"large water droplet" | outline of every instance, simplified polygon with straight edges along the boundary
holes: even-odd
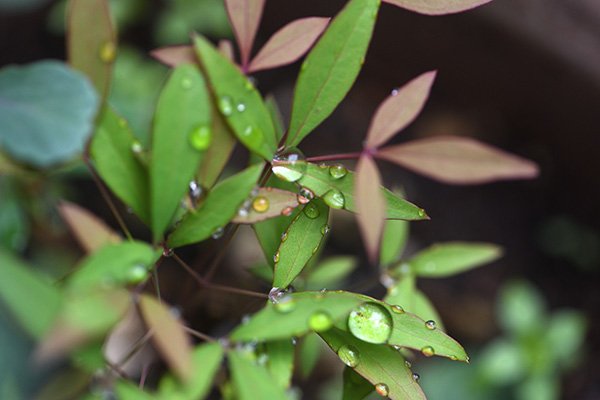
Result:
[[[252,202],[252,207],[254,211],[258,213],[262,213],[266,212],[269,208],[269,201],[266,197],[262,196],[256,196]]]
[[[309,326],[312,330],[316,332],[320,332],[328,330],[333,326],[333,321],[331,317],[325,311],[319,311],[312,314],[309,319]]]
[[[211,129],[208,125],[202,124],[192,129],[190,133],[188,138],[190,143],[193,148],[199,151],[204,151],[209,147],[212,140],[212,134]]]
[[[105,41],[100,47],[99,52],[99,56],[102,62],[107,63],[113,63],[116,57],[117,49],[116,45],[114,41]]]
[[[360,355],[358,349],[351,345],[344,345],[340,347],[337,353],[341,361],[346,365],[353,368],[357,366],[360,360]]]
[[[141,143],[137,140],[134,140],[131,145],[131,151],[136,154],[141,154],[143,151],[143,147]]]
[[[384,383],[379,383],[375,385],[375,391],[381,396],[387,397],[389,394],[389,386]]]
[[[392,305],[391,308],[392,311],[397,314],[401,314],[405,313],[405,311],[401,306],[397,305]]]
[[[219,100],[218,105],[219,109],[223,115],[228,116],[232,114],[234,109],[233,104],[231,97],[227,96],[222,96]]]
[[[297,181],[302,177],[306,170],[307,166],[303,153],[295,148],[289,148],[284,151],[279,153],[273,158],[272,165],[272,172],[281,179],[291,182]]]
[[[425,325],[427,329],[432,330],[436,329],[436,322],[432,320],[429,320],[425,322]]]
[[[331,176],[332,177],[337,180],[342,178],[346,176],[348,171],[347,170],[342,164],[337,164],[329,167],[329,172]]]
[[[223,236],[224,232],[224,228],[222,227],[217,227],[213,232],[211,236],[212,236],[212,238],[216,240],[221,238]]]
[[[274,254],[273,259],[273,260],[275,264],[279,262],[280,258],[280,252],[278,251]]]
[[[331,190],[330,190],[322,197],[324,201],[328,206],[332,208],[339,209],[343,208],[345,204],[345,200],[344,196],[340,191],[333,189]]]
[[[131,284],[136,284],[141,282],[146,278],[148,274],[148,270],[143,265],[139,265],[139,264],[134,266],[128,271],[127,276],[127,281]]]
[[[366,342],[378,344],[387,342],[392,332],[392,318],[388,311],[381,305],[374,303],[364,303],[353,310],[348,317],[348,327],[351,333],[356,337]]]
[[[284,295],[283,297],[279,298],[275,305],[274,305],[276,310],[281,313],[287,313],[293,311],[296,307],[296,303],[293,297],[289,295]]]
[[[313,203],[309,203],[304,207],[303,211],[306,216],[311,219],[314,219],[320,216],[320,212],[317,206]]]
[[[285,289],[277,287],[273,287],[269,292],[268,297],[271,302],[275,304],[279,302],[286,294],[286,293]]]
[[[434,348],[431,346],[426,346],[421,349],[421,353],[425,356],[428,357],[432,357],[435,353]]]
[[[330,228],[331,229],[329,225],[326,224],[321,227],[321,233],[324,237],[326,235],[330,232]]]
[[[298,199],[301,204],[305,204],[307,203],[315,197],[314,192],[309,189],[305,187],[302,187],[299,192],[299,196],[302,197]]]

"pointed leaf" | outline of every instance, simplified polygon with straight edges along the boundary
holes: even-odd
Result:
[[[150,168],[151,209],[152,228],[155,240],[159,239],[170,223],[196,172],[205,150],[209,147],[212,136],[211,130],[211,106],[209,94],[204,79],[195,65],[186,64],[178,67],[173,71],[160,96],[155,114],[152,138],[152,154]]]
[[[221,182],[214,187],[197,210],[190,212],[180,223],[168,239],[168,245],[173,248],[201,241],[208,238],[218,229],[223,227],[233,219],[242,204],[255,186],[263,167],[262,164],[257,164]]]
[[[470,138],[451,136],[437,136],[388,147],[380,150],[377,156],[435,180],[449,184],[478,184],[509,179],[528,179],[535,178],[538,174],[538,168],[536,164],[530,161]]]
[[[195,64],[198,62],[192,46],[190,45],[178,45],[176,46],[168,46],[155,49],[150,52],[151,56],[160,62],[170,67],[176,67],[183,64]]]
[[[474,8],[487,3],[492,0],[383,0],[384,2],[404,8],[419,13],[429,15],[439,15],[456,13]]]
[[[248,322],[237,327],[231,334],[231,340],[238,342],[243,341],[264,341],[290,338],[294,336],[301,336],[311,331],[309,320],[313,314],[324,312],[334,321],[344,319],[352,309],[365,301],[365,296],[347,292],[339,291],[329,292],[303,292],[293,293],[276,304],[269,303],[260,311],[252,316]]]
[[[302,338],[299,351],[299,365],[301,376],[305,379],[310,376],[319,359],[321,354],[322,342],[319,338],[316,333],[310,333]]]
[[[350,367],[345,367],[343,374],[343,387],[342,400],[362,400],[368,395],[374,391],[374,387],[371,383],[356,372]]]
[[[139,301],[139,307],[142,316],[148,328],[153,332],[152,339],[158,350],[173,372],[184,382],[190,382],[196,372],[193,368],[192,350],[189,338],[182,325],[173,315],[167,306],[160,302],[156,299],[147,295],[141,295]]]
[[[112,24],[111,17],[107,0],[71,0],[69,4],[68,17],[67,48],[69,63],[73,68],[82,72],[89,78],[96,88],[102,100],[106,98],[109,90],[113,64],[116,57],[117,47],[116,33]]]
[[[205,188],[212,188],[220,176],[234,149],[236,142],[235,138],[221,115],[217,111],[213,109],[212,118],[212,139],[210,147],[206,151],[201,161],[198,174],[199,183]]]
[[[241,53],[242,64],[247,65],[254,42],[256,34],[263,12],[265,0],[225,0],[226,9]]]
[[[260,94],[235,65],[219,52],[204,38],[197,35],[194,40],[196,50],[199,58],[213,89],[219,109],[226,118],[227,122],[238,139],[250,150],[270,161],[277,148],[274,125]]]
[[[283,120],[283,116],[274,96],[272,95],[266,95],[265,102],[271,116],[274,126],[276,133],[277,142],[279,142],[283,136],[285,129],[285,125]]]
[[[355,174],[349,171],[344,177],[336,179],[331,175],[330,169],[309,163],[305,164],[297,163],[295,165],[287,164],[285,168],[295,173],[299,173],[303,176],[296,182],[300,185],[309,189],[317,196],[321,197],[325,195],[330,191],[334,191],[342,193],[344,200],[343,208],[352,212],[357,212],[354,190]],[[387,202],[387,207],[386,218],[391,219],[418,220],[429,219],[424,210],[407,201],[388,190],[382,187],[383,194]]]
[[[43,336],[52,325],[60,309],[62,298],[60,291],[54,286],[47,282],[27,265],[6,250],[0,248],[0,300],[5,307],[19,323],[28,333],[37,338]]]
[[[141,282],[152,268],[160,253],[144,242],[134,241],[129,241],[116,244],[107,244],[91,255],[85,258],[68,280],[68,286],[71,290],[84,292],[94,287],[100,287],[119,286]]]
[[[87,210],[73,203],[64,201],[59,204],[59,212],[73,233],[79,243],[87,253],[92,253],[106,244],[117,243],[121,241],[121,237],[96,216]]]
[[[386,220],[381,242],[380,257],[380,262],[382,266],[386,266],[395,261],[399,257],[400,257],[407,243],[410,224],[406,221],[398,220]]]
[[[399,89],[394,90],[390,96],[381,104],[373,116],[367,136],[365,148],[376,148],[382,145],[397,133],[407,127],[420,113],[429,95],[430,90],[436,75],[436,70],[422,74]]]
[[[351,0],[345,7],[334,19],[305,60],[296,85],[292,110],[289,133],[286,142],[288,146],[295,146],[333,112],[351,88],[361,68],[372,34],[380,2],[379,0]]]
[[[386,202],[379,188],[381,187],[381,179],[376,165],[370,156],[364,156],[359,159],[357,169],[355,191],[357,218],[363,240],[369,259],[372,264],[376,264],[377,262],[381,237],[383,231],[386,214]]]
[[[485,243],[451,242],[435,244],[426,249],[421,251],[406,262],[418,277],[445,277],[454,275],[480,266],[494,261],[501,257],[502,253],[502,249],[496,245]]]
[[[336,354],[344,351],[343,346],[351,346],[358,354],[359,361],[354,370],[374,385],[385,384],[388,390],[387,398],[398,400],[410,400],[414,399],[425,400],[426,398],[418,383],[414,379],[411,371],[400,352],[391,347],[363,342],[348,333],[335,328],[319,334]]]
[[[253,224],[264,220],[281,216],[283,212],[287,212],[291,209],[295,208],[299,205],[297,194],[289,191],[267,187],[259,188],[257,195],[252,199],[250,204],[246,213],[239,214],[234,218],[232,222],[242,224]]]
[[[275,262],[274,267],[274,274],[273,287],[287,288],[300,273],[317,251],[324,239],[329,228],[327,224],[329,216],[329,209],[320,199],[314,199],[303,208],[303,211],[298,214],[291,223],[283,235],[281,243],[274,257]]]
[[[224,39],[219,41],[218,46],[219,52],[229,60],[235,63],[235,58],[233,45],[231,41],[229,40],[224,40]]]
[[[347,277],[356,267],[358,263],[356,258],[351,256],[338,256],[328,258],[320,262],[317,266],[310,270],[308,277],[306,279],[306,286],[308,290],[318,290],[324,288],[333,288],[330,286],[339,284],[341,280]]]
[[[284,389],[278,386],[273,384],[273,379],[270,375],[265,367],[253,362],[247,355],[234,351],[228,352],[229,365],[237,399],[242,400],[271,399],[286,399],[287,397]]]
[[[286,389],[290,387],[293,371],[294,363],[295,347],[291,339],[283,339],[281,340],[267,342],[265,345],[265,352],[268,357],[267,360],[267,368],[277,385],[282,388]]]
[[[127,205],[145,222],[149,222],[149,207],[148,203],[149,191],[147,177],[147,171],[137,158],[134,151],[139,144],[134,138],[129,128],[126,120],[120,117],[109,107],[105,108],[99,120],[97,129],[91,144],[91,155],[96,169],[103,180],[120,199]]]
[[[274,68],[292,63],[296,61],[306,53],[326,28],[330,18],[310,17],[300,19],[293,21],[276,32],[261,49],[251,62],[248,71],[251,72]]]
[[[390,288],[387,295],[384,299],[385,303],[399,305],[406,311],[416,315],[420,318],[426,321],[434,321],[438,329],[445,331],[441,317],[431,302],[426,295],[415,287],[415,279],[413,275],[404,276],[398,284]]]

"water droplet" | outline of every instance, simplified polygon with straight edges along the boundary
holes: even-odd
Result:
[[[457,361],[458,359],[458,357],[454,355],[451,355],[449,358],[453,361]]]
[[[425,322],[425,325],[427,329],[432,330],[436,329],[436,322],[432,320],[429,320]]]
[[[252,207],[254,211],[258,213],[262,213],[266,212],[269,208],[269,201],[266,197],[262,196],[256,196],[252,202]]]
[[[384,383],[379,383],[375,385],[375,391],[381,396],[387,397],[389,394],[389,387]]]
[[[223,227],[219,227],[215,229],[212,234],[212,238],[216,240],[222,237],[224,233],[224,229]]]
[[[260,353],[257,357],[257,364],[261,366],[265,366],[267,363],[269,359],[268,354],[263,352],[264,353]]]
[[[391,308],[392,311],[397,314],[401,314],[405,313],[405,311],[402,306],[396,305],[392,305]]]
[[[312,330],[316,332],[320,332],[328,330],[333,326],[333,321],[330,316],[326,312],[322,311],[317,311],[310,316],[309,321],[309,326]]]
[[[245,85],[244,86],[247,91],[253,91],[255,89],[255,85],[253,83],[249,78],[245,83]]]
[[[311,219],[314,219],[320,216],[320,212],[317,206],[313,203],[309,203],[304,207],[303,211],[306,216]]]
[[[405,360],[405,366],[408,368],[412,368],[412,364],[409,362],[411,361]]]
[[[219,109],[224,116],[230,116],[233,112],[233,103],[231,97],[227,96],[224,96],[219,99],[219,104],[218,102]]]
[[[245,104],[240,102],[236,106],[236,110],[241,113],[242,111],[243,113],[246,109],[246,105]]]
[[[378,344],[387,342],[392,332],[392,318],[388,311],[382,306],[378,304],[369,302],[361,305],[353,310],[348,317],[348,327],[351,333],[356,337],[366,342]]]
[[[262,131],[250,125],[243,130],[242,134],[243,138],[243,142],[250,147],[256,147],[260,146],[263,141],[263,136]]]
[[[189,185],[188,186],[188,193],[194,207],[196,207],[196,206],[200,199],[203,193],[203,190],[201,186],[195,181],[190,181]]]
[[[412,376],[413,380],[418,383],[420,379],[420,375],[417,373],[413,373]]]
[[[291,215],[293,211],[293,207],[286,207],[281,211],[281,215],[285,216],[289,216]]]
[[[278,263],[280,259],[280,252],[278,251],[274,254],[273,259],[274,263]]]
[[[163,250],[162,255],[165,257],[169,257],[173,256],[174,252],[173,249],[166,247],[164,247]]]
[[[329,167],[329,172],[331,176],[335,179],[340,179],[346,176],[348,171],[347,170],[342,164],[337,164]]]
[[[418,212],[418,216],[422,218],[426,217],[427,214],[426,213],[424,209],[419,209]]]
[[[139,154],[143,152],[143,149],[142,145],[138,140],[134,140],[131,145],[131,151],[136,154]]]
[[[341,361],[346,365],[353,368],[359,364],[360,358],[359,351],[354,346],[350,345],[344,345],[340,347],[337,353]]]
[[[297,345],[298,341],[297,337],[293,336],[291,339],[291,341],[294,346]]]
[[[107,63],[113,63],[116,57],[117,49],[116,45],[114,41],[105,41],[100,47],[99,52],[99,56],[102,62]]]
[[[193,148],[199,151],[204,151],[209,147],[212,140],[212,133],[211,129],[208,125],[202,124],[192,129],[188,137],[190,143]]]
[[[302,187],[299,192],[299,196],[304,197],[302,198],[306,199],[305,203],[301,203],[303,202],[299,200],[301,204],[306,204],[306,203],[314,198],[314,192],[307,188],[306,187]]]
[[[343,208],[345,204],[345,200],[344,196],[341,192],[334,189],[327,191],[323,197],[324,202],[330,207],[332,208],[339,209]]]
[[[287,230],[286,232],[283,232],[281,236],[281,242],[285,242],[287,240],[288,236]]]
[[[323,236],[327,235],[330,231],[331,229],[329,225],[326,224],[321,227],[321,233]]]
[[[181,81],[181,84],[182,88],[186,89],[190,89],[193,85],[193,84],[192,80],[188,77],[184,77]]]
[[[143,265],[135,265],[128,271],[127,275],[127,279],[130,284],[136,284],[141,282],[147,277],[148,271]]]
[[[286,294],[286,290],[278,287],[273,287],[269,292],[268,297],[271,302],[275,304],[279,302]]]
[[[299,204],[306,204],[311,201],[307,198],[298,194],[297,196],[297,200]]]
[[[394,97],[398,95],[400,91],[399,88],[394,88],[391,92],[391,96],[395,96]]]
[[[421,349],[421,353],[425,356],[428,357],[432,357],[435,353],[434,348],[431,346],[426,346]]]
[[[238,211],[237,215],[242,218],[248,217],[249,211],[247,208],[243,207],[241,207]]]
[[[273,158],[272,165],[272,170],[274,174],[285,181],[294,182],[299,180],[303,175],[306,170],[307,166],[303,153],[295,148],[289,148],[284,151],[279,153]]]
[[[287,313],[293,311],[296,307],[296,303],[292,296],[288,295],[284,295],[284,296],[278,299],[274,306],[277,311],[281,313]]]

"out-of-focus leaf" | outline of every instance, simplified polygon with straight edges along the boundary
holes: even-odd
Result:
[[[119,116],[110,108],[106,106],[100,119],[99,124],[91,145],[91,153],[95,167],[102,178],[115,194],[126,204],[144,221],[149,221],[149,211],[148,198],[149,191],[147,177],[147,172],[143,165],[139,162],[134,153],[136,142],[128,127],[127,121]]]
[[[0,298],[12,315],[28,333],[35,337],[41,337],[52,325],[59,311],[62,300],[62,296],[59,290],[43,279],[20,260],[4,249],[0,248],[0,294]]]
[[[167,306],[160,302],[156,299],[147,295],[142,295],[139,300],[139,307],[143,318],[149,329],[153,332],[152,339],[160,353],[173,372],[184,382],[191,382],[191,378],[195,376],[197,372],[193,368],[192,349],[188,335],[179,321],[176,319]]]
[[[329,229],[328,223],[329,213],[329,209],[320,199],[315,199],[305,205],[302,211],[296,216],[282,236],[281,243],[274,256],[274,274],[273,287],[287,288],[301,272],[308,262],[317,251],[324,239]]]
[[[224,352],[222,346],[217,343],[206,343],[196,347],[192,353],[192,359],[194,375],[192,380],[184,385],[177,381],[173,375],[168,375],[161,379],[159,388],[160,398],[164,399],[175,398],[185,400],[191,400],[202,399],[206,397],[214,382],[214,378],[220,367]]]
[[[239,326],[232,332],[231,341],[263,341],[283,339],[295,336],[301,336],[312,330],[309,324],[310,317],[317,313],[326,313],[334,321],[344,318],[355,307],[365,301],[368,297],[347,292],[338,291],[334,292],[305,292],[293,293],[285,297],[275,304],[270,303],[263,309],[251,317],[248,322]]]
[[[274,126],[276,133],[277,142],[279,142],[281,139],[285,130],[283,118],[281,111],[277,103],[275,98],[271,95],[266,95],[265,102],[271,116]]]
[[[262,164],[257,164],[217,184],[197,210],[190,212],[181,222],[168,239],[168,245],[173,248],[201,241],[211,236],[217,229],[221,228],[231,221],[242,204],[255,186],[263,167]]]
[[[225,0],[226,9],[240,50],[242,65],[246,66],[249,60],[257,30],[261,19],[265,3],[265,0]]]
[[[584,342],[587,326],[587,322],[582,313],[572,310],[562,310],[554,313],[551,317],[547,329],[547,339],[551,348],[553,353],[560,363],[567,367],[573,365],[572,360],[577,358],[576,356]]]
[[[273,384],[273,379],[265,367],[257,364],[250,359],[244,354],[233,351],[228,354],[229,364],[237,399],[242,400],[269,399],[287,399],[284,389],[277,385]]]
[[[292,63],[296,61],[306,53],[325,29],[330,18],[310,17],[296,20],[285,26],[275,33],[252,60],[248,68],[248,72],[254,72],[262,70],[274,68]]]
[[[354,192],[356,203],[357,220],[369,260],[373,264],[377,264],[381,238],[384,226],[386,214],[386,202],[380,190],[381,184],[381,180],[379,172],[376,165],[370,156],[360,157],[357,168]]]
[[[22,201],[19,197],[17,187],[10,178],[0,176],[0,246],[17,252],[21,252],[27,244],[30,232],[29,222],[25,211],[22,206]],[[0,168],[0,174],[3,172]]]
[[[346,332],[335,328],[319,334],[336,354],[345,362],[353,364],[354,358],[356,358],[356,365],[351,365],[355,371],[373,384],[375,389],[387,398],[400,400],[417,399],[423,400],[426,398],[419,385],[414,379],[411,371],[400,352],[391,347],[363,342]],[[352,351],[356,357],[348,356],[348,349]]]
[[[305,60],[296,85],[290,124],[289,134],[286,142],[288,146],[295,146],[325,119],[329,116],[346,95],[352,86],[361,68],[371,37],[380,3],[380,0],[351,0],[345,7],[334,19]]]
[[[367,380],[360,375],[351,368],[346,366],[343,373],[343,389],[342,400],[362,400],[374,390],[373,385]]]
[[[162,63],[170,67],[176,67],[183,64],[195,64],[198,62],[192,46],[190,45],[178,45],[176,46],[170,46],[158,48],[150,52],[151,56]]]
[[[478,358],[478,372],[486,380],[494,385],[508,385],[513,384],[521,380],[526,372],[527,365],[523,350],[515,343],[503,339],[499,339],[486,346]]]
[[[315,268],[310,270],[308,277],[306,279],[306,285],[308,290],[318,290],[324,288],[330,288],[331,285],[339,284],[341,280],[348,276],[357,266],[357,258],[350,256],[339,256],[328,258],[320,262]]]
[[[235,138],[221,115],[217,111],[213,109],[212,122],[212,141],[211,145],[205,153],[201,161],[198,174],[199,183],[206,188],[212,188],[219,177],[228,161],[235,146],[236,142]]]
[[[380,261],[381,265],[386,266],[395,261],[400,256],[404,249],[408,240],[409,224],[407,221],[399,220],[386,220],[381,242],[380,257]]]
[[[154,249],[146,243],[137,241],[129,241],[116,244],[108,244],[86,258],[68,280],[68,287],[72,290],[83,292],[95,287],[121,286],[133,283],[138,283],[146,278],[159,256],[159,251]]]
[[[330,168],[325,168],[311,163],[305,164],[297,163],[294,165],[288,164],[284,167],[296,173],[301,173],[302,177],[296,183],[311,190],[317,196],[324,197],[329,191],[342,193],[344,199],[343,208],[352,212],[357,212],[354,189],[355,183],[355,174],[349,171],[344,177],[337,179],[330,174]],[[418,220],[423,220],[429,218],[423,209],[407,201],[388,190],[382,187],[383,194],[387,202],[387,207],[386,218],[391,219]]]
[[[205,150],[209,147],[212,138],[211,125],[211,105],[208,90],[204,79],[195,65],[186,64],[178,67],[174,70],[160,96],[155,116],[152,140],[152,154],[150,167],[151,211],[152,228],[155,241],[160,238],[172,219],[175,212],[188,189],[189,182],[193,179]]]
[[[42,61],[24,66],[9,66],[0,70],[0,119],[2,123],[0,134],[0,147],[13,158],[40,167],[47,167],[53,164],[65,161],[80,153],[93,128],[93,121],[97,110],[98,98],[92,86],[81,74],[56,61]]]
[[[456,13],[477,7],[492,1],[490,0],[383,0],[384,2],[401,7],[408,10],[428,15],[439,15]]]
[[[515,399],[520,400],[558,400],[560,396],[559,380],[548,374],[543,374],[539,375],[535,375],[519,384],[517,388]]]
[[[218,44],[218,48],[222,55],[224,56],[231,61],[235,63],[235,56],[234,52],[233,43],[229,40],[220,40]]]
[[[204,38],[197,35],[194,39],[196,51],[214,91],[219,109],[224,116],[235,135],[248,149],[258,154],[267,160],[271,160],[277,148],[275,130],[269,112],[264,103],[260,94],[252,84],[240,71],[234,64],[219,52]]]
[[[280,216],[284,211],[287,212],[292,209],[296,208],[299,204],[297,194],[292,192],[270,187],[264,187],[259,189],[257,194],[249,205],[248,209],[243,211],[242,215],[238,214],[231,222],[243,224],[251,224]]]
[[[144,391],[138,387],[138,385],[134,384],[130,381],[126,380],[120,380],[116,382],[114,389],[117,395],[120,400],[155,400],[154,396]]]
[[[471,138],[454,136],[438,136],[429,138],[416,140],[406,143],[387,147],[380,150],[377,156],[435,180],[449,184],[479,184],[508,179],[528,179],[535,178],[538,174],[538,166],[533,162],[483,143]]]
[[[406,262],[417,276],[424,277],[445,277],[457,274],[480,266],[494,261],[501,257],[502,253],[502,249],[496,245],[487,243],[461,242],[447,242],[435,244],[421,251]],[[392,270],[392,273],[399,273]]]
[[[322,342],[319,338],[316,333],[310,333],[305,335],[300,344],[300,348],[298,357],[299,359],[299,367],[301,375],[305,379],[309,377],[317,363],[320,357],[321,353]]]
[[[117,40],[111,17],[107,0],[70,0],[67,18],[67,48],[69,64],[75,69],[85,74],[94,85],[102,100],[106,98],[109,90],[113,64],[117,53]]]
[[[399,89],[395,89],[392,93],[379,107],[372,118],[365,145],[368,148],[376,148],[382,145],[397,133],[414,121],[421,111],[429,95],[430,90],[436,75],[435,70],[421,75],[408,83]]]
[[[546,310],[543,298],[539,292],[529,283],[522,281],[515,281],[505,285],[500,294],[498,315],[500,324],[508,333],[518,336],[539,332],[540,328],[546,326]]]
[[[289,388],[291,382],[294,364],[294,359],[295,347],[291,339],[283,339],[281,340],[267,342],[265,345],[265,350],[267,357],[267,368],[269,372],[278,386],[285,389]]]
[[[71,399],[79,398],[90,383],[92,377],[86,372],[73,369],[60,372],[51,378],[49,382],[35,395],[35,400],[48,400]]]
[[[63,201],[59,206],[59,212],[73,233],[79,243],[87,253],[92,253],[106,244],[117,243],[121,241],[121,237],[109,227],[100,219],[89,211],[73,203]]]

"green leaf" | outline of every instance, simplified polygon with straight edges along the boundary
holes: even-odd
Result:
[[[413,378],[412,372],[405,362],[400,352],[388,346],[366,343],[354,337],[348,333],[335,328],[325,332],[318,333],[336,354],[345,362],[352,364],[354,358],[346,356],[351,350],[356,357],[357,364],[352,367],[356,372],[372,383],[380,394],[385,394],[383,384],[388,393],[383,396],[393,399],[407,400],[412,399],[425,399],[425,396],[417,382]]]
[[[304,379],[308,378],[319,360],[321,353],[322,342],[315,333],[309,333],[303,337],[300,344],[299,357],[299,366],[301,375]]]
[[[73,274],[68,281],[69,289],[83,292],[91,288],[112,286],[116,287],[129,284],[139,283],[147,277],[148,273],[153,267],[160,254],[159,250],[154,249],[146,243],[137,241],[131,241],[122,243],[106,245],[85,259]]]
[[[381,243],[380,256],[380,261],[381,265],[386,266],[397,260],[401,255],[407,243],[409,231],[409,224],[407,221],[399,220],[386,220]]]
[[[584,315],[580,312],[572,310],[560,310],[552,314],[547,329],[547,339],[555,357],[561,363],[566,367],[573,365],[573,361],[584,343],[588,323]]]
[[[221,228],[231,221],[256,184],[263,168],[263,164],[256,164],[233,176],[226,179],[215,186],[209,193],[204,201],[197,210],[190,212],[180,223],[168,239],[168,245],[173,248],[201,241],[211,236],[217,229]]]
[[[502,256],[502,249],[496,245],[484,243],[450,242],[433,245],[414,256],[406,262],[417,276],[433,278],[434,277],[445,277],[457,274],[491,262]]]
[[[304,207],[302,212],[297,215],[283,234],[280,245],[274,256],[274,276],[273,287],[285,288],[289,286],[302,270],[317,251],[329,230],[328,222],[329,214],[329,209],[320,199],[314,199]]]
[[[296,85],[288,137],[286,142],[288,146],[295,146],[324,120],[328,117],[347,94],[354,82],[361,68],[372,34],[379,6],[381,0],[351,0],[345,7],[334,19],[305,60]]]
[[[82,72],[91,80],[103,101],[109,90],[113,64],[117,53],[116,33],[113,26],[107,0],[70,0],[67,21],[68,22],[67,47],[69,62],[73,68]]]
[[[263,187],[258,190],[258,192],[241,215],[239,212],[232,222],[240,224],[252,224],[269,219],[278,217],[286,213],[289,213],[299,205],[297,193],[270,187]]]
[[[343,374],[343,389],[342,400],[362,400],[368,395],[373,392],[374,388],[372,384],[352,369],[353,368],[345,367]]]
[[[204,79],[195,65],[184,64],[176,68],[171,75],[160,96],[155,115],[152,142],[152,154],[150,168],[150,178],[152,221],[152,228],[155,240],[159,239],[172,220],[173,216],[188,188],[189,182],[193,179],[205,150],[209,147],[212,138],[211,125],[211,105],[208,91]]]
[[[92,129],[98,103],[98,98],[93,88],[83,76],[57,61],[42,61],[23,66],[9,66],[0,70],[0,119],[2,123],[0,134],[0,145],[11,157],[38,167],[46,167],[69,159],[81,153]]]
[[[196,51],[213,89],[219,109],[224,116],[235,135],[249,150],[258,154],[267,160],[271,160],[277,148],[275,129],[268,110],[260,94],[234,64],[219,52],[203,36],[195,36],[194,41]]]
[[[354,182],[355,178],[353,173],[348,171],[346,175],[337,179],[330,174],[330,169],[309,163],[297,163],[295,164],[284,164],[286,169],[302,174],[301,178],[296,182],[300,185],[309,189],[317,196],[324,197],[329,191],[342,193],[344,200],[343,208],[352,212],[356,212],[356,208],[354,194]],[[405,200],[386,189],[382,187],[387,203],[387,207],[386,218],[391,219],[418,220],[428,219],[428,217],[423,209]]]
[[[306,280],[306,286],[308,290],[318,290],[322,288],[331,288],[332,285],[337,285],[355,269],[357,265],[357,258],[350,256],[339,256],[328,258],[319,263],[314,269],[311,269]]]
[[[134,138],[129,128],[126,120],[120,117],[110,107],[105,107],[99,121],[98,127],[91,144],[91,153],[95,167],[104,181],[119,198],[127,205],[145,222],[149,222],[149,206],[148,202],[149,194],[147,171],[137,158],[134,151],[139,144]]]
[[[414,276],[410,275],[405,277],[396,285],[390,288],[387,295],[384,299],[387,304],[400,305],[406,311],[414,314],[426,321],[434,321],[438,329],[445,330],[440,316],[431,302],[426,295],[415,287],[415,280]]]
[[[217,181],[229,159],[234,149],[236,142],[235,138],[221,115],[213,107],[212,124],[212,141],[211,145],[205,153],[201,161],[198,173],[198,179],[200,184],[206,188],[212,188]]]
[[[222,346],[217,343],[206,343],[196,347],[192,353],[192,361],[194,376],[192,380],[186,384],[182,385],[174,376],[170,374],[161,379],[159,388],[160,398],[175,398],[183,400],[195,400],[205,398],[209,392],[214,382],[214,378],[220,367],[224,352]]]
[[[115,391],[117,395],[119,400],[152,400],[156,399],[149,393],[145,392],[139,388],[137,384],[134,384],[130,381],[122,380],[118,380],[115,385]]]
[[[271,116],[274,126],[276,133],[276,140],[279,144],[279,142],[283,136],[285,129],[285,125],[281,111],[278,105],[274,96],[272,95],[268,95],[265,99],[266,106]]]
[[[512,385],[521,380],[527,373],[527,361],[524,353],[517,343],[503,339],[498,339],[488,344],[479,356],[478,361],[478,372],[482,377],[495,386],[506,385]]]
[[[524,336],[538,333],[542,327],[547,326],[546,317],[546,309],[543,297],[538,290],[529,283],[525,281],[515,281],[507,284],[503,287],[500,294],[498,314],[499,322],[503,329],[509,333],[516,336]]]
[[[0,177],[0,204],[3,204],[0,208],[0,246],[17,252],[23,251],[27,244],[30,233],[30,224],[23,206],[23,201],[20,197],[14,181],[8,177]],[[4,172],[0,170],[0,175]]]
[[[62,297],[58,289],[43,279],[28,266],[4,249],[0,248],[0,294],[0,298],[14,317],[28,333],[39,338],[51,327],[60,309]]]
[[[245,355],[234,351],[228,353],[229,364],[236,393],[239,400],[272,399],[283,399],[287,398],[284,390],[280,387],[273,384],[273,379],[270,375],[265,367],[255,363]]]
[[[267,342],[265,345],[265,351],[268,357],[267,360],[267,368],[275,382],[278,386],[285,389],[289,388],[292,378],[294,363],[295,347],[291,339],[283,339],[281,340]]]
[[[334,292],[304,292],[294,293],[281,299],[277,304],[268,303],[266,307],[254,315],[248,322],[237,327],[231,334],[231,341],[264,341],[290,338],[294,336],[301,336],[311,331],[309,320],[314,314],[324,312],[328,314],[332,321],[343,319],[355,307],[365,301],[366,296],[340,291]]]

